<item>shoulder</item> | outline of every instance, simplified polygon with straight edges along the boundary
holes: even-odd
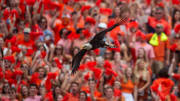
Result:
[[[151,46],[148,42],[146,45],[148,48],[149,49],[153,49],[152,44]]]
[[[98,97],[97,96],[96,101],[105,101],[107,100],[103,97]]]
[[[29,101],[29,98],[25,98],[27,99],[24,99],[24,101]]]

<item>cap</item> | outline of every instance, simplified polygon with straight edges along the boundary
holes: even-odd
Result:
[[[98,26],[100,28],[106,29],[107,28],[107,24],[105,23],[99,23]]]
[[[29,34],[31,31],[31,29],[29,28],[25,28],[24,30],[24,34]]]

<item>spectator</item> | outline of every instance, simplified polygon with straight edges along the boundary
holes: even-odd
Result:
[[[147,35],[150,36],[150,40],[149,42],[153,47],[155,54],[155,60],[153,64],[155,66],[152,66],[152,70],[156,75],[159,71],[159,70],[163,68],[163,64],[165,63],[165,65],[169,65],[170,54],[169,51],[169,41],[168,37],[164,34],[163,33],[164,28],[161,24],[157,24],[156,27],[156,33]],[[161,51],[161,53],[158,52]],[[166,62],[165,60],[166,57]],[[155,36],[156,35],[158,36]]]
[[[145,63],[143,60],[137,60],[136,65],[134,70],[136,78],[136,82],[138,95],[137,97],[138,101],[142,101],[147,100],[148,96],[148,87],[150,84],[151,77],[149,72],[148,69],[148,65],[146,64]]]
[[[29,90],[29,97],[26,98],[25,101],[41,101],[42,98],[40,98],[42,97],[37,95],[38,90],[37,85],[33,84],[31,84]]]

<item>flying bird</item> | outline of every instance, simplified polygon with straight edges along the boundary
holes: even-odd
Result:
[[[93,50],[99,48],[103,48],[107,47],[111,48],[115,48],[115,46],[103,40],[104,38],[106,33],[112,30],[121,24],[126,21],[125,17],[124,19],[119,19],[121,20],[117,22],[120,22],[113,25],[113,26],[102,31],[96,34],[93,38],[93,39],[88,42],[89,43],[84,44],[83,48],[73,57],[72,64],[72,72],[70,73],[74,74],[75,74],[75,73],[78,69],[80,65],[81,60],[87,51]]]

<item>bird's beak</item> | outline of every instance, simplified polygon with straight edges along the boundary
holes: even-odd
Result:
[[[83,49],[90,50],[92,47],[92,45],[88,43],[86,44],[81,48]]]

